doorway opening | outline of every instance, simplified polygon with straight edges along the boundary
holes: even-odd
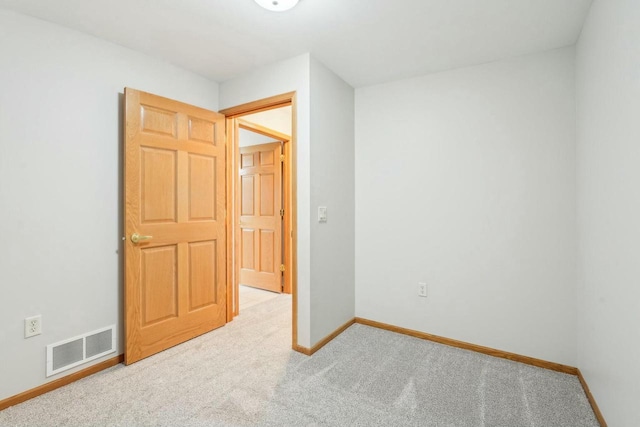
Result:
[[[266,294],[256,295],[264,290],[276,293],[290,293],[292,297],[292,348],[297,348],[296,240],[296,161],[296,140],[295,93],[291,92],[226,109],[220,112],[226,116],[227,142],[227,251],[228,256],[227,275],[227,322],[240,314],[243,301],[266,298]]]

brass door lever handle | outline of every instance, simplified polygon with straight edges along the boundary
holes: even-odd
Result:
[[[153,238],[153,236],[149,236],[141,235],[137,233],[133,233],[131,236],[131,241],[134,243],[138,243],[141,241],[145,240],[149,240]]]

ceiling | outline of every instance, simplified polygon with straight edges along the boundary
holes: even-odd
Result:
[[[354,87],[365,86],[570,45],[576,42],[592,0],[301,0],[298,6],[289,12],[275,13],[263,10],[252,0],[0,0],[0,8],[9,9],[79,30],[164,60],[219,82],[227,80],[256,67],[309,52]]]

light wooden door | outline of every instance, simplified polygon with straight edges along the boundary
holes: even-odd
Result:
[[[224,115],[157,96],[127,88],[125,92],[126,114],[125,158],[125,334],[126,347],[125,362],[129,364],[221,326],[226,323],[225,169],[225,154]]]
[[[239,215],[237,239],[239,270],[239,283],[275,292],[282,292],[282,273],[280,269],[282,262],[282,213],[282,193],[281,142],[239,148],[240,169],[237,200],[239,204],[237,211]]]

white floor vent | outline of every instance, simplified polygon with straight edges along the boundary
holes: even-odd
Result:
[[[46,376],[48,377],[80,365],[116,351],[116,340],[115,325],[114,325],[52,344],[47,346],[46,371]]]

